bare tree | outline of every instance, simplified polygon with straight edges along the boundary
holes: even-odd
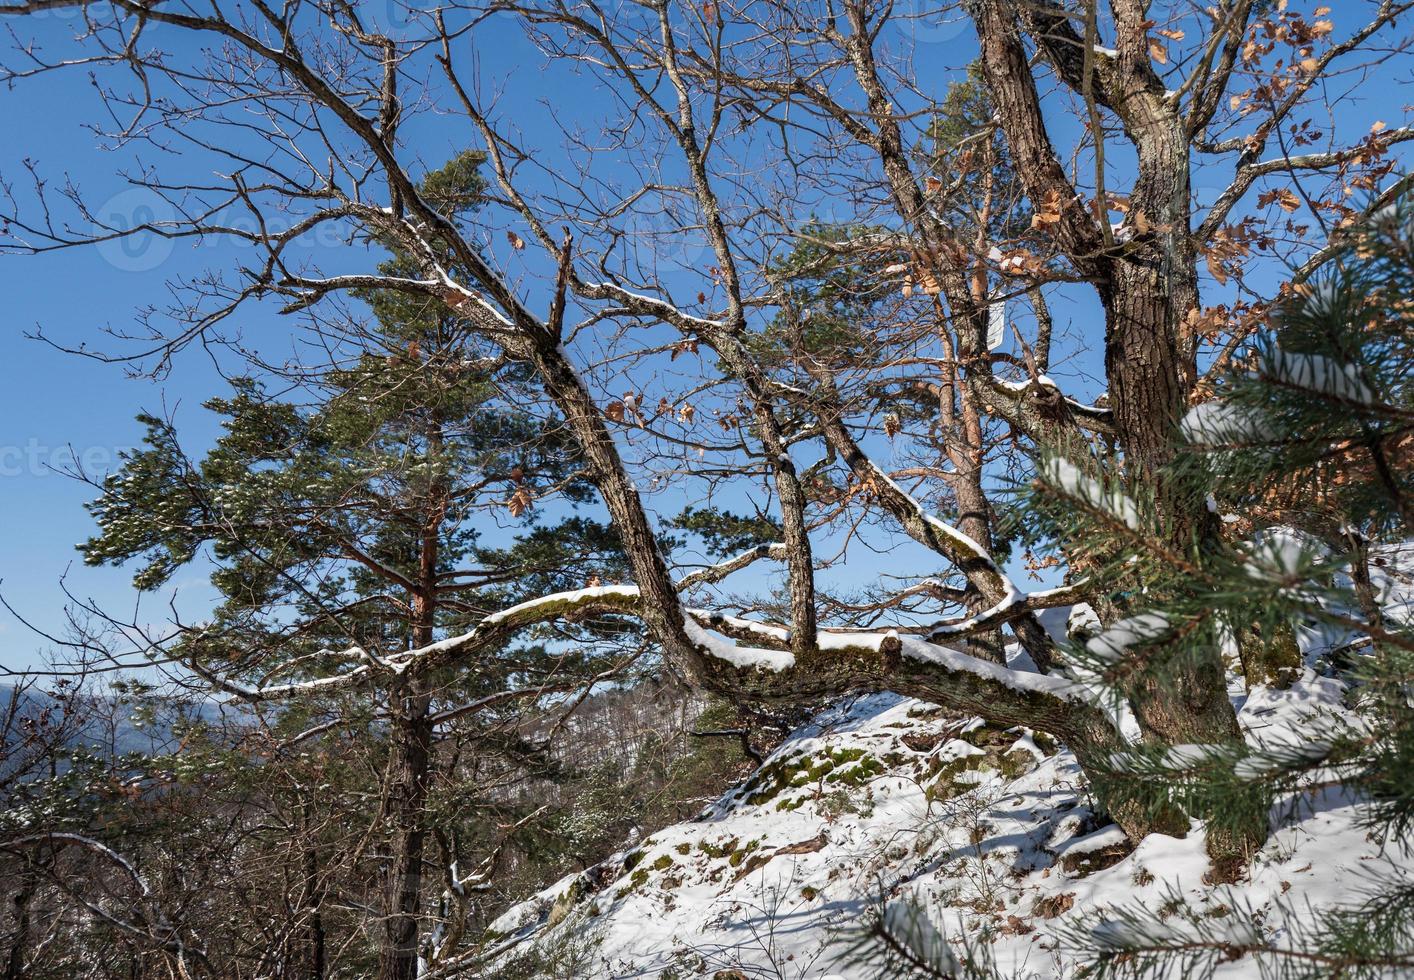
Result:
[[[319,681],[253,685],[206,670],[215,688],[254,702],[396,682],[416,698],[421,677],[464,664],[527,628],[602,613],[638,618],[667,662],[701,688],[735,699],[802,701],[863,689],[888,689],[1061,737],[1089,765],[1124,743],[1109,712],[1061,670],[1037,611],[1089,599],[1110,620],[1124,613],[1122,599],[1087,590],[1084,542],[1055,542],[1074,576],[1067,587],[1027,592],[1006,573],[993,493],[1000,469],[1026,471],[1036,447],[1106,462],[1155,495],[1176,552],[1222,532],[1204,508],[1167,495],[1155,479],[1172,456],[1174,423],[1201,391],[1203,370],[1228,361],[1261,310],[1203,305],[1199,272],[1241,283],[1244,262],[1268,231],[1245,209],[1265,180],[1313,177],[1321,183],[1267,189],[1257,200],[1335,227],[1352,211],[1339,188],[1379,185],[1410,128],[1384,128],[1343,144],[1302,127],[1324,81],[1364,70],[1406,47],[1394,24],[1410,3],[1366,2],[1354,27],[1244,0],[1158,12],[1139,0],[1066,5],[1050,0],[966,0],[991,117],[949,144],[934,129],[947,93],[923,91],[894,45],[907,22],[886,2],[702,4],[489,1],[409,13],[410,30],[393,38],[341,0],[276,6],[25,0],[0,6],[17,23],[63,9],[83,14],[72,49],[54,57],[22,43],[10,60],[12,82],[77,68],[98,73],[117,147],[151,147],[163,162],[129,176],[164,199],[173,217],[75,232],[92,211],[75,188],[10,190],[9,249],[32,254],[142,235],[239,239],[260,259],[189,284],[172,324],[147,323],[122,357],[160,371],[190,343],[211,342],[241,307],[274,301],[286,315],[316,316],[348,292],[378,290],[441,305],[504,359],[529,368],[580,447],[584,469],[621,540],[633,583],[550,593],[490,614],[453,638],[419,632],[405,648],[342,650]],[[509,16],[557,63],[576,62],[604,91],[591,107],[610,153],[597,157],[567,124],[566,147],[524,146],[466,61],[468,46]],[[692,485],[696,494],[765,493],[781,541],[682,575],[669,566],[648,491],[654,481]],[[1122,691],[1148,739],[1165,744],[1238,738],[1218,650],[1167,686],[1138,679]],[[427,196],[406,130],[414,115],[434,112],[485,152],[498,206],[471,217],[450,216]],[[1061,357],[1046,294],[1047,290],[1090,291],[1103,316],[1104,398],[1069,398],[1046,373]],[[930,565],[887,594],[834,594],[823,578],[870,544],[883,520],[928,551]],[[765,558],[785,563],[784,601],[699,608],[684,599]],[[407,271],[330,271],[297,259],[296,245],[316,232],[397,251]],[[398,908],[413,931],[390,942],[383,977],[415,975],[418,889],[409,884]],[[996,344],[997,304],[1026,296],[1035,326],[1009,356]],[[1187,820],[1137,809],[1119,791],[1105,804],[1133,838]],[[1196,155],[1228,168],[1226,187],[1199,217],[1190,183]],[[700,247],[700,258],[665,271],[643,237]],[[1331,237],[1290,231],[1285,242],[1311,274]],[[876,448],[881,437],[906,439],[920,465],[890,472]],[[1040,671],[1006,667],[996,631],[1011,628]],[[852,202],[824,230],[807,217],[824,198]],[[1082,121],[1074,146],[1057,145],[1055,111]],[[933,404],[891,422],[887,407],[923,391]],[[1256,842],[1209,840],[1216,857],[1240,856]],[[183,655],[199,668],[203,634],[184,632]],[[1292,126],[1328,149],[1293,155]],[[679,385],[652,404],[653,371]]]

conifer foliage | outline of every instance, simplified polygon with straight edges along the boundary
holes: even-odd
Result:
[[[1290,290],[1273,321],[1207,400],[1191,408],[1181,425],[1186,448],[1161,482],[1165,492],[1201,498],[1226,529],[1210,548],[1177,554],[1146,532],[1152,511],[1097,462],[1090,476],[1059,460],[1045,468],[1031,499],[1061,537],[1091,541],[1112,599],[1129,614],[1070,653],[1071,669],[1119,690],[1146,689],[1181,701],[1180,666],[1235,652],[1238,633],[1256,638],[1237,667],[1248,688],[1290,685],[1307,665],[1345,682],[1345,711],[1314,714],[1297,728],[1271,733],[1251,732],[1220,744],[1136,746],[1091,771],[1092,779],[1121,785],[1135,802],[1154,811],[1176,809],[1216,832],[1257,816],[1278,821],[1307,813],[1326,793],[1345,793],[1360,801],[1369,830],[1403,849],[1414,814],[1414,710],[1409,697],[1414,635],[1403,600],[1414,476],[1414,328],[1414,202],[1407,197],[1370,215],[1351,232],[1327,275]],[[1099,912],[1070,940],[1093,949],[1101,976],[1205,976],[1225,960],[1252,953],[1278,977],[1381,976],[1414,966],[1414,888],[1404,879],[1371,881],[1367,905],[1311,916],[1290,910],[1300,929],[1276,939],[1240,909],[1221,920],[1181,911],[1167,918],[1136,908]]]

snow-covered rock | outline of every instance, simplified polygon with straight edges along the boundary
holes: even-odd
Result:
[[[1041,734],[949,718],[930,705],[888,694],[863,696],[831,709],[783,743],[748,781],[707,808],[697,819],[662,829],[607,863],[563,880],[507,912],[493,928],[514,952],[576,938],[592,951],[594,977],[649,977],[782,976],[845,980],[863,976],[847,955],[866,916],[878,908],[897,919],[901,902],[928,910],[930,922],[958,951],[987,927],[995,964],[1003,976],[1067,977],[1081,961],[1063,937],[1079,917],[1112,906],[1173,902],[1175,895],[1198,910],[1252,909],[1261,921],[1233,926],[1279,934],[1283,909],[1355,901],[1370,872],[1396,858],[1357,824],[1354,803],[1331,789],[1309,794],[1272,816],[1282,824],[1253,864],[1249,880],[1235,886],[1209,886],[1201,826],[1182,839],[1153,834],[1136,846],[1096,813],[1074,756]],[[1259,689],[1245,699],[1240,715],[1255,741],[1289,729],[1294,718],[1339,708],[1340,684],[1309,671],[1287,691]],[[1257,964],[1240,960],[1223,966],[1224,977],[1258,976]]]

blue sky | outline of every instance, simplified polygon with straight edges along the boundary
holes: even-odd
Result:
[[[0,295],[6,296],[0,327],[0,359],[7,381],[0,389],[0,590],[9,604],[44,631],[62,629],[65,601],[60,580],[76,595],[127,614],[135,602],[126,570],[85,568],[73,547],[93,530],[82,504],[93,496],[91,489],[56,472],[77,457],[93,472],[112,466],[119,450],[136,444],[142,432],[132,416],[139,410],[175,412],[189,445],[197,449],[214,434],[213,423],[197,406],[220,387],[219,375],[201,350],[189,351],[165,380],[131,379],[122,368],[64,353],[24,335],[41,327],[59,343],[100,345],[98,330],[131,328],[135,309],[166,302],[170,277],[230,266],[240,255],[234,246],[209,243],[196,247],[148,241],[129,248],[78,249],[36,257],[0,256]],[[0,176],[24,186],[23,160],[32,158],[53,186],[66,174],[81,186],[89,199],[123,207],[126,184],[114,173],[130,161],[126,154],[102,152],[85,122],[98,118],[100,105],[85,72],[70,72],[0,90],[0,115],[13,138],[0,148]],[[560,125],[601,116],[606,104],[590,83],[567,71],[540,72],[541,57],[508,20],[483,28],[474,42],[481,76],[500,92],[499,115],[516,120],[525,145],[557,147]],[[915,70],[937,92],[971,59],[976,41],[960,21],[918,23],[894,43],[913,49]],[[1072,362],[1053,373],[1079,397],[1092,395],[1100,339],[1091,304],[1058,300],[1056,313],[1062,324],[1072,320],[1076,335]],[[1394,127],[1405,119],[1403,89],[1367,81],[1341,105],[1342,121],[1358,136],[1378,117]],[[405,134],[424,160],[441,160],[475,142],[468,127],[459,121],[425,116]],[[47,644],[0,610],[0,664],[11,670],[31,665]],[[201,570],[192,567],[173,582],[182,612],[198,616],[211,595]],[[238,325],[252,337],[278,342],[284,329],[265,309],[249,307]],[[41,39],[56,40],[68,32],[72,23],[52,16],[33,25]],[[168,597],[151,597],[137,619],[161,619]],[[364,11],[383,23],[394,6],[370,0]],[[1400,64],[1383,70],[1390,80],[1408,76],[1407,69]],[[882,557],[865,574],[877,574],[886,564]],[[1205,177],[1200,171],[1194,185],[1203,196]],[[598,164],[611,173],[614,161]]]

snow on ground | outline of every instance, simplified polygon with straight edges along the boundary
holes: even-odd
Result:
[[[690,821],[664,829],[602,865],[565,879],[506,913],[493,927],[518,949],[578,935],[594,948],[592,976],[689,978],[738,969],[741,976],[851,980],[860,974],[845,962],[850,933],[883,898],[914,897],[955,944],[987,925],[993,930],[995,963],[1004,976],[1059,977],[1071,976],[1077,960],[1060,939],[1065,925],[1105,905],[1142,902],[1155,910],[1178,895],[1199,911],[1218,916],[1252,908],[1268,935],[1282,932],[1278,895],[1291,907],[1354,901],[1370,873],[1393,855],[1357,825],[1355,806],[1334,791],[1308,795],[1272,815],[1281,825],[1255,861],[1249,880],[1236,886],[1208,886],[1201,828],[1180,839],[1155,834],[1133,847],[1116,827],[1099,825],[1074,758],[1042,735],[1017,729],[1007,731],[945,716],[932,706],[886,693],[841,704],[789,738],[749,780]],[[1280,737],[1297,717],[1339,709],[1341,683],[1309,670],[1287,690],[1256,689],[1242,701],[1240,717],[1254,737]],[[1239,960],[1223,967],[1223,977],[1257,976],[1257,964]]]

